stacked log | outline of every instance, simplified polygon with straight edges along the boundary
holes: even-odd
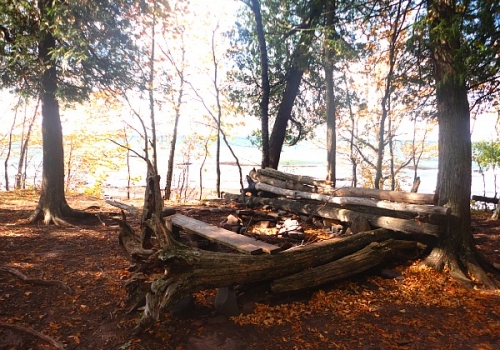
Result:
[[[266,168],[267,169],[252,170],[249,175],[249,180],[253,181],[251,187],[260,192],[260,197],[253,196],[248,201],[254,205],[258,203],[272,206],[276,209],[288,210],[300,214],[313,215],[325,218],[339,220],[343,222],[350,223],[357,221],[366,221],[374,228],[379,227],[407,233],[438,235],[440,230],[440,225],[450,213],[450,208],[434,205],[434,194],[424,194],[361,188],[333,188],[329,182],[320,180],[305,176],[289,174]],[[278,195],[287,199],[269,198],[268,194]]]

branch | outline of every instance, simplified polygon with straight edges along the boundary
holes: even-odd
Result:
[[[18,277],[24,281],[25,282],[30,284],[49,285],[57,285],[61,287],[66,290],[69,294],[73,293],[72,289],[67,285],[61,281],[53,280],[45,280],[41,279],[31,278],[23,274],[23,273],[16,269],[8,267],[0,267],[0,271],[4,271],[12,274]]]
[[[43,340],[49,343],[56,349],[64,350],[64,345],[58,341],[50,337],[32,329],[17,325],[5,323],[0,321],[0,327],[10,328],[13,329],[17,330],[30,334]]]

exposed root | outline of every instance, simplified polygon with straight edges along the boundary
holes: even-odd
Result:
[[[46,280],[34,278],[31,278],[23,274],[23,273],[16,269],[8,267],[0,267],[0,271],[4,271],[14,275],[19,278],[25,282],[30,284],[47,285],[56,285],[62,287],[67,293],[72,294],[73,292],[71,288],[63,282],[55,280]]]
[[[488,276],[483,268],[475,261],[468,261],[466,265],[466,267],[470,274],[478,281],[489,289],[496,289],[500,288],[500,284],[499,282],[494,280]]]
[[[446,267],[451,277],[467,286],[471,286],[473,282],[481,284],[489,289],[495,289],[500,288],[499,282],[494,280],[487,275],[482,265],[475,258],[471,257],[468,258],[464,257],[460,259],[445,252],[443,249],[435,247],[428,257],[422,261],[421,265],[429,266],[440,272]],[[486,259],[479,254],[484,261],[486,266],[490,266]]]
[[[0,321],[0,327],[9,328],[24,332],[32,335],[44,341],[49,343],[51,345],[56,349],[60,349],[62,350],[64,349],[64,345],[58,341],[50,337],[32,329],[17,325],[5,323]]]
[[[28,219],[29,224],[34,224],[42,220],[45,225],[49,225],[52,223],[57,226],[68,227],[74,226],[64,219],[69,217],[74,218],[90,218],[95,216],[94,214],[83,211],[70,208],[67,204],[63,204],[59,207],[55,208],[43,207],[40,203],[35,210]]]

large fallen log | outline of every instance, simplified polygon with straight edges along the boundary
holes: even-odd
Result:
[[[258,169],[257,174],[265,176],[264,180],[260,181],[273,185],[274,184],[266,179],[273,178],[287,182],[292,181],[298,184],[304,184],[318,187],[316,192],[337,197],[359,197],[370,198],[395,202],[400,202],[412,204],[435,204],[435,194],[430,194],[412,193],[397,191],[393,191],[373,189],[348,187],[338,188],[334,188],[329,185],[328,182],[312,178],[307,176],[289,174],[268,168],[263,169]],[[290,185],[287,187],[276,185],[285,188],[289,188]]]
[[[450,215],[451,209],[446,207],[438,206],[421,205],[415,204],[398,203],[386,201],[382,201],[369,198],[349,197],[336,197],[332,195],[329,195],[292,190],[282,188],[259,182],[255,184],[255,188],[262,191],[266,191],[284,196],[289,196],[295,198],[303,198],[321,201],[328,203],[337,204],[342,206],[349,205],[355,205],[386,209],[394,211],[401,211],[427,215]]]
[[[284,180],[278,179],[264,175],[254,169],[249,172],[249,177],[257,183],[259,182],[264,183],[285,189],[317,193],[318,191],[317,186],[308,186],[297,182],[292,180]]]
[[[310,288],[319,286],[326,283],[342,279],[367,270],[380,264],[389,257],[400,251],[410,251],[414,252],[418,247],[423,250],[424,246],[415,241],[391,240],[380,242],[373,242],[357,252],[326,264],[314,268],[289,275],[285,277],[274,280],[271,285],[271,290],[276,293],[280,293],[294,291],[304,289],[306,286]]]
[[[325,204],[304,203],[303,201],[288,200],[273,198],[251,197],[247,199],[249,205],[269,205],[276,209],[281,209],[300,214],[303,214],[331,219],[339,220],[343,222],[368,221],[372,227],[385,228],[410,234],[412,233],[438,236],[440,232],[440,226],[424,222],[414,219],[402,219],[389,216],[384,216],[365,213],[335,207]]]
[[[205,251],[183,245],[178,242],[172,242],[141,263],[143,267],[148,262],[153,267],[160,268],[157,278],[151,285],[151,291],[146,296],[146,304],[143,316],[136,330],[140,331],[154,320],[159,320],[161,313],[166,310],[187,295],[196,291],[209,288],[229,286],[256,282],[277,280],[296,273],[320,266],[356,253],[374,242],[382,242],[393,239],[399,240],[412,239],[407,235],[402,233],[384,229],[379,229],[348,236],[340,240],[328,240],[292,249],[273,255],[265,255],[231,254]],[[147,222],[149,226],[155,229],[157,236],[171,236],[164,222],[154,216]],[[356,269],[352,272],[363,270],[363,266],[372,267],[374,263],[364,260],[358,263]],[[309,288],[308,283],[295,288]],[[385,248],[380,250],[380,254],[386,255]],[[330,276],[334,279],[338,276],[331,272]],[[392,245],[386,244],[387,249],[393,249]],[[345,271],[340,271],[341,276],[346,276]],[[140,245],[140,240],[135,241]]]
[[[309,176],[289,174],[270,168],[263,169],[257,169],[257,173],[261,175],[274,178],[285,181],[291,180],[298,183],[321,187],[328,189],[332,188],[330,181],[319,180]]]

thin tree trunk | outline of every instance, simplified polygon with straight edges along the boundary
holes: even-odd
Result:
[[[334,2],[327,5],[327,15],[325,39],[325,61],[324,65],[326,89],[326,97],[327,141],[327,174],[326,179],[332,182],[332,186],[335,187],[336,181],[336,106],[334,90],[335,86],[333,78],[334,62],[333,62],[335,54],[332,41],[336,38],[334,25],[334,21],[336,14],[336,3]]]
[[[268,117],[269,109],[270,87],[268,72],[268,60],[267,45],[264,33],[259,1],[257,0],[252,0],[250,6],[254,14],[256,23],[257,37],[259,42],[261,73],[261,84],[262,94],[260,104],[261,131],[262,145],[262,158],[261,167],[264,168],[268,167],[270,163],[269,138],[269,115]]]
[[[8,165],[12,148],[12,134],[13,134],[16,122],[18,110],[20,102],[20,97],[16,107],[16,111],[14,117],[11,127],[9,135],[9,139],[6,157],[4,163],[4,168],[5,186],[5,190],[8,191],[10,190],[9,180],[8,169]]]
[[[33,116],[28,126],[28,130],[27,130],[26,134],[21,141],[21,146],[19,160],[17,170],[15,188],[18,189],[24,188],[25,186],[24,182],[25,176],[22,175],[26,173],[25,160],[27,158],[27,154],[28,144],[30,139],[32,127],[37,116],[38,110],[40,103],[40,99],[38,99]],[[24,166],[24,171],[22,170]]]
[[[404,21],[405,14],[401,12],[401,8],[402,2],[398,2],[396,17],[392,26],[392,32],[389,50],[389,71],[387,74],[384,95],[381,102],[382,114],[379,125],[379,130],[377,151],[376,174],[374,182],[375,189],[380,189],[382,177],[382,170],[384,155],[384,150],[386,145],[385,136],[385,122],[390,111],[390,102],[396,57],[396,44],[400,34],[401,34],[401,25]],[[392,179],[392,187],[394,184],[394,179]],[[389,139],[393,136],[389,135]],[[391,131],[389,127],[389,134]]]

